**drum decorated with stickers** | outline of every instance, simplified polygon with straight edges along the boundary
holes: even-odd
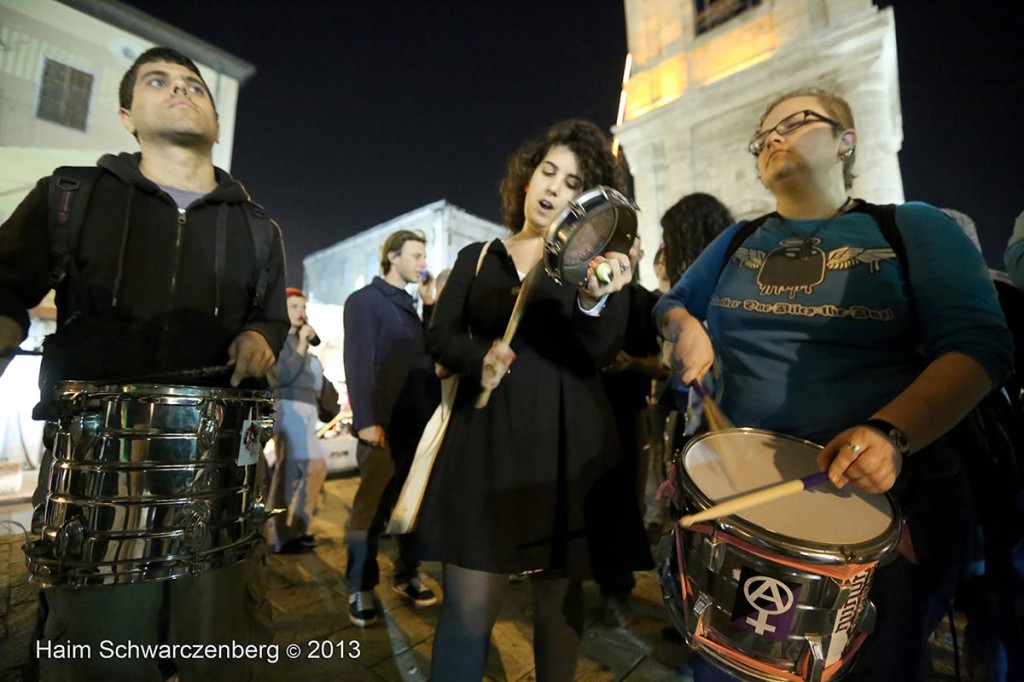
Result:
[[[26,552],[31,575],[45,586],[60,585],[73,587],[165,580],[239,562],[250,556],[261,541],[265,517],[262,489],[262,447],[273,432],[273,405],[270,393],[260,391],[145,384],[106,385],[64,381],[59,390],[59,417],[48,426],[53,436],[53,459],[43,513],[41,537]]]
[[[895,501],[888,495],[868,494],[847,488],[841,491],[826,485],[686,529],[677,526],[663,543],[659,559],[663,592],[672,619],[689,643],[713,663],[739,678],[747,680],[835,680],[849,669],[860,646],[873,627],[874,609],[868,598],[873,573],[880,562],[891,557],[899,539],[900,523]],[[737,495],[818,472],[816,457],[821,447],[808,441],[756,429],[728,429],[691,439],[676,464],[679,505],[692,514]]]

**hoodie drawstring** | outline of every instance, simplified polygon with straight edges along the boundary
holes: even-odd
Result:
[[[226,251],[227,227],[227,219],[228,205],[222,203],[218,208],[216,223],[215,246],[215,298],[214,317],[218,317],[221,303],[221,293],[223,273],[225,269]]]
[[[124,265],[130,224],[131,210],[136,188],[134,184],[129,184],[128,189],[124,216],[122,237],[117,264],[116,276],[114,282],[112,298],[112,306],[116,309],[124,271]]]

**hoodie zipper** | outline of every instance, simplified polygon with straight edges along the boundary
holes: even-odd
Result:
[[[173,309],[175,304],[178,273],[180,267],[181,255],[181,246],[184,228],[187,222],[187,217],[185,209],[178,208],[177,225],[174,254],[174,264],[170,284],[169,309]],[[161,336],[161,352],[166,338],[170,331],[170,315],[166,316]]]

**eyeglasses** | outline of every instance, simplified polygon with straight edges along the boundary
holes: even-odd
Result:
[[[839,128],[844,127],[836,121],[811,110],[803,110],[790,115],[785,118],[772,128],[760,132],[752,138],[747,147],[748,151],[755,156],[759,156],[764,149],[768,137],[773,131],[782,136],[786,136],[804,125],[815,122],[824,122]]]

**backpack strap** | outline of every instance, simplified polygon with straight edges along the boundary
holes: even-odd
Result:
[[[909,264],[906,248],[895,219],[896,209],[896,204],[877,205],[857,199],[848,211],[865,213],[871,216],[878,225],[883,237],[895,254],[901,266],[901,274],[904,280],[908,280]],[[746,222],[742,222],[730,241],[723,262],[723,269],[742,244],[748,238],[769,218],[778,215],[773,212]]]
[[[49,282],[52,288],[56,288],[74,267],[74,257],[77,253],[79,238],[84,221],[85,211],[95,182],[103,171],[97,167],[65,167],[57,168],[50,179],[48,199],[48,229],[51,248],[51,267],[49,275]]]
[[[906,247],[896,221],[896,204],[877,205],[857,199],[849,212],[860,212],[865,213],[873,217],[886,241],[893,250],[901,266],[903,279],[909,280],[909,264]]]
[[[270,282],[271,252],[276,233],[275,226],[261,205],[249,200],[243,210],[254,248],[257,265],[259,269],[256,281],[252,292],[251,315],[263,309],[266,302],[266,295]]]

